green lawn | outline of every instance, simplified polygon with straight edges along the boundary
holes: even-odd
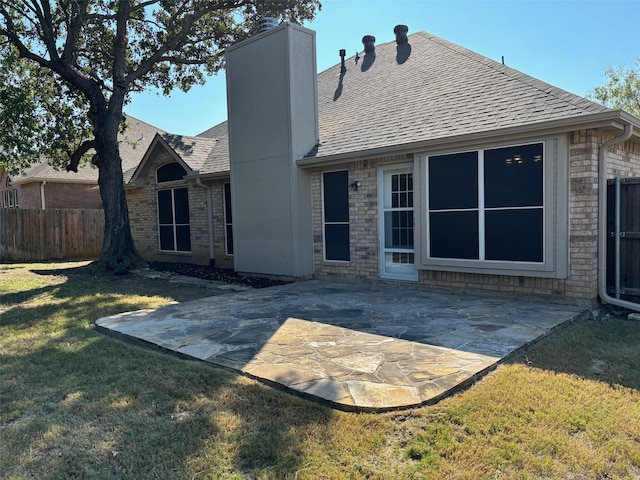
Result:
[[[434,406],[383,414],[355,414],[334,411],[214,367],[123,342],[96,332],[91,323],[103,316],[211,295],[211,291],[135,276],[100,278],[74,272],[80,264],[9,264],[0,266],[0,478],[245,479],[343,479],[464,478],[473,479],[538,478],[587,479],[640,478],[640,323],[617,318],[574,324],[557,332],[509,363],[501,366],[471,388]]]

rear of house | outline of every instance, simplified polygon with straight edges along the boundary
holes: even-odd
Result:
[[[612,110],[558,89],[423,31],[404,37],[405,28],[396,28],[397,40],[377,46],[372,38],[365,38],[365,51],[316,76],[314,31],[285,24],[233,46],[227,53],[229,120],[196,137],[160,137],[127,181],[132,226],[137,245],[145,258],[232,266],[242,272],[298,278],[333,276],[363,280],[405,282],[408,286],[459,291],[487,291],[539,296],[553,301],[591,305],[598,299],[599,169],[606,162],[606,177],[640,176],[639,120],[625,112]],[[621,136],[626,128],[631,136],[603,152],[601,145]],[[260,62],[273,65],[254,74]]]

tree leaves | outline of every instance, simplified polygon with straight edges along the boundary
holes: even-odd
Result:
[[[108,268],[120,273],[144,262],[135,248],[130,229],[118,142],[123,124],[123,107],[129,100],[131,92],[154,87],[166,95],[176,88],[186,91],[223,67],[224,48],[254,32],[258,16],[268,13],[283,20],[300,21],[313,18],[320,5],[318,0],[0,0],[0,118],[0,163],[13,173],[41,159],[75,172],[83,156],[93,152],[92,162],[99,168],[98,182],[105,212],[105,235],[98,270]]]
[[[8,45],[1,45],[0,50],[0,123],[0,165],[7,171],[14,174],[24,170],[30,165],[46,158],[51,165],[62,168],[69,162],[70,155],[81,142],[90,135],[91,127],[86,117],[83,99],[65,85],[56,81],[51,72],[23,59],[19,58],[16,51]]]
[[[98,116],[109,113],[119,118],[131,92],[154,88],[167,95],[176,88],[187,92],[193,85],[204,83],[207,77],[224,67],[223,49],[255,32],[260,17],[267,15],[274,16],[283,21],[301,22],[312,19],[320,5],[318,0],[0,0],[0,143],[4,149],[0,156],[0,163],[11,170],[20,170],[44,157],[54,165],[63,166],[83,140],[91,137]],[[114,99],[116,83],[120,90]]]
[[[619,66],[615,68],[610,67],[604,72],[608,80],[605,85],[597,86],[589,93],[589,97],[598,101],[609,107],[617,109],[622,109],[636,116],[640,117],[640,58],[638,58],[635,69],[631,68],[627,69],[623,66]]]

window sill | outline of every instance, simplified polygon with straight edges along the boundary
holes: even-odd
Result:
[[[175,256],[175,255],[182,256],[191,256],[193,252],[189,251],[188,252],[184,251],[166,251],[160,250],[157,252],[161,255],[165,255],[170,256],[168,255]]]
[[[489,275],[518,276],[544,278],[566,278],[566,275],[561,274],[549,264],[529,264],[522,262],[480,262],[473,264],[467,262],[429,261],[431,262],[422,264],[417,267],[421,270],[441,271]]]

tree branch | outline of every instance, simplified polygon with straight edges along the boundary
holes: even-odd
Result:
[[[67,172],[72,171],[77,173],[79,163],[84,154],[85,154],[90,150],[96,148],[96,141],[93,139],[89,140],[86,140],[78,146],[74,152],[68,152],[68,154],[71,162],[67,165],[66,170]]]
[[[229,10],[243,7],[252,3],[250,0],[231,0],[220,3],[209,2],[202,8],[188,15],[183,18],[182,26],[176,34],[169,38],[151,55],[139,63],[138,68],[129,73],[126,77],[127,84],[131,84],[149,72],[169,52],[180,49],[187,40],[193,26],[198,21],[206,14],[220,10]]]
[[[184,58],[183,57],[166,55],[159,58],[159,62],[168,62],[177,64],[188,65],[200,65],[204,64],[207,60],[196,60]]]
[[[135,12],[140,10],[144,10],[147,6],[150,6],[158,3],[160,1],[158,0],[149,0],[145,2],[142,2],[139,4],[135,6],[131,7],[131,12]]]
[[[88,5],[86,1],[78,1],[72,3],[70,14],[70,17],[67,21],[67,38],[64,47],[62,59],[74,65],[76,56],[74,52],[78,50],[77,47],[78,40],[80,36],[84,22],[83,17],[83,13],[86,13]],[[82,4],[84,8],[80,8]]]
[[[56,43],[56,36],[54,32],[49,1],[47,0],[41,0],[41,4],[37,4],[36,0],[32,0],[33,11],[38,20],[40,37],[52,62],[59,59]]]

